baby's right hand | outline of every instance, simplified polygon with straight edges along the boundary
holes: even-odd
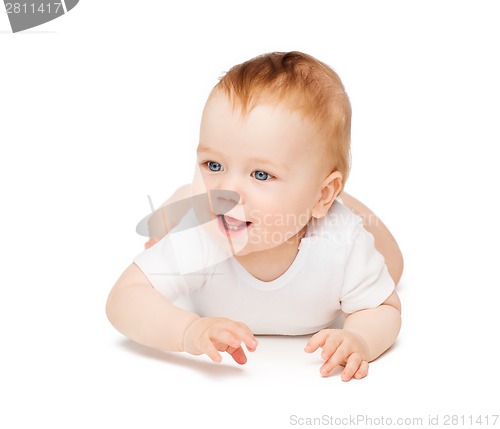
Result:
[[[183,343],[183,347],[186,352],[196,355],[206,354],[215,362],[221,362],[222,358],[218,352],[220,351],[229,353],[237,363],[242,364],[246,363],[247,359],[242,346],[243,342],[246,346],[247,350],[251,352],[255,351],[258,344],[251,330],[245,324],[224,318],[202,317],[190,324],[184,333]]]

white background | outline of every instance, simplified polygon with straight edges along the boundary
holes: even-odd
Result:
[[[494,1],[321,1],[183,2],[111,0],[104,2],[82,0],[72,11],[57,20],[23,33],[11,34],[6,14],[0,14],[0,181],[1,185],[0,426],[7,428],[138,428],[199,427],[211,421],[222,427],[290,427],[291,415],[306,417],[365,415],[375,418],[419,417],[456,415],[500,414],[498,403],[499,253],[498,191],[500,77],[498,7]],[[228,357],[218,366],[206,358],[156,352],[131,343],[112,328],[103,312],[107,294],[120,273],[141,250],[145,239],[135,234],[135,224],[149,211],[148,194],[157,205],[191,178],[200,116],[206,96],[224,70],[263,52],[302,50],[330,64],[341,76],[353,104],[352,173],[345,189],[371,207],[391,229],[403,250],[406,266],[399,290],[403,304],[404,327],[394,348],[371,365],[368,378],[343,384],[337,374],[326,379],[319,376],[320,354],[306,355],[302,350],[308,338],[265,338],[244,368],[232,363]]]

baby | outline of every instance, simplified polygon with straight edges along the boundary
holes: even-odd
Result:
[[[343,366],[341,380],[360,379],[367,375],[369,363],[389,348],[397,338],[401,323],[401,304],[395,289],[403,270],[403,259],[395,240],[381,221],[364,205],[342,191],[349,173],[351,106],[341,80],[331,68],[309,55],[298,52],[275,52],[257,57],[234,67],[222,77],[209,95],[202,117],[194,183],[180,189],[160,211],[166,233],[162,238],[151,217],[149,223],[152,238],[121,276],[111,291],[107,303],[107,317],[120,332],[141,344],[167,351],[184,351],[194,355],[206,354],[215,362],[221,362],[220,352],[228,352],[239,365],[247,362],[243,344],[250,353],[257,349],[257,334],[290,335],[314,334],[305,345],[305,352],[311,353],[322,348],[320,374],[327,377],[339,365]],[[174,304],[180,296],[188,296],[195,311],[189,311]],[[342,313],[345,317],[343,329],[331,329],[332,324]]]

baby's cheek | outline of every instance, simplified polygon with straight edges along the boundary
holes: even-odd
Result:
[[[207,188],[210,184],[206,182],[205,178],[204,178],[199,165],[196,165],[195,168],[192,184],[192,189],[193,195],[201,194],[202,193],[206,192]]]

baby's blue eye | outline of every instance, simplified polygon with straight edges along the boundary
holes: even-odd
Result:
[[[258,170],[253,173],[253,177],[260,181],[265,181],[271,178],[272,176],[269,174],[263,171]]]
[[[209,161],[208,163],[207,161],[207,165],[210,171],[212,171],[217,172],[222,170],[222,165],[216,162]]]

